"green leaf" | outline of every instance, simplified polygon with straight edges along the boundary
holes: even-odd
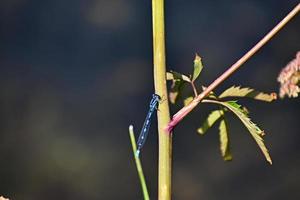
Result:
[[[243,112],[243,114],[247,115],[249,113],[248,110],[247,111],[244,107],[237,103],[237,101],[227,101],[226,103],[230,104],[232,106],[237,109],[241,112]]]
[[[228,127],[225,119],[222,119],[219,126],[219,132],[220,148],[222,156],[225,161],[229,161],[232,160],[232,156],[230,150],[230,146],[228,134]]]
[[[242,122],[248,130],[258,145],[265,157],[267,161],[271,164],[272,164],[272,161],[268,151],[264,143],[262,136],[265,136],[264,131],[261,130],[257,125],[253,123],[246,113],[241,109],[241,105],[237,104],[236,101],[232,101],[224,102],[213,100],[203,100],[202,102],[219,104],[224,106],[234,113]]]
[[[223,111],[221,110],[216,110],[212,111],[204,122],[202,126],[201,127],[197,129],[197,131],[200,135],[204,135],[207,130],[213,126],[216,121],[222,117],[223,113]]]
[[[171,71],[172,72],[167,72],[166,76],[167,80],[171,80],[172,82],[172,83],[169,95],[170,102],[173,104],[175,104],[178,100],[181,94],[182,89],[183,89],[185,81],[186,82],[191,82],[191,80],[186,76],[177,72]]]
[[[169,94],[169,98],[171,103],[174,104],[176,103],[181,95],[181,92],[184,86],[184,83],[186,83],[182,80],[173,80],[172,83],[171,88]]]
[[[192,78],[192,82],[193,82],[197,79],[201,72],[203,68],[203,66],[201,58],[197,53],[194,60],[194,69]]]
[[[261,92],[255,91],[254,89],[250,88],[241,88],[241,86],[233,86],[225,90],[220,96],[219,94],[219,98],[232,97],[245,97],[252,98],[258,100],[270,102],[277,99],[277,97],[276,93],[271,93],[269,94]]]
[[[183,102],[184,104],[184,106],[186,106],[195,98],[192,96],[185,98]]]
[[[182,80],[187,82],[191,82],[190,78],[189,77],[185,75],[174,71],[169,71],[171,72],[167,72],[166,76],[167,80],[173,80],[177,81]]]

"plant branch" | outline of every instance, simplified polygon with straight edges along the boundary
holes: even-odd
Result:
[[[214,81],[200,94],[189,104],[181,109],[174,115],[171,121],[166,128],[166,130],[170,132],[181,120],[199,104],[203,99],[205,97],[214,89],[231,75],[256,53],[259,50],[277,33],[300,11],[300,3],[281,21],[266,35],[252,48],[243,56],[220,76]]]
[[[129,127],[129,134],[132,146],[133,153],[135,160],[136,165],[142,189],[144,198],[144,200],[148,200],[150,199],[149,196],[145,179],[141,163],[140,159],[137,155],[136,157],[136,150],[137,150],[135,138],[134,134],[133,127],[131,124]]]
[[[164,15],[164,0],[152,0],[152,6],[153,40],[153,53],[154,71],[154,75],[155,93],[161,96],[163,99],[160,103],[158,113],[157,111],[158,125],[159,154],[158,167],[158,200],[171,200],[171,177],[172,143],[172,134],[167,134],[164,128],[170,121],[170,117],[168,101],[168,96],[166,82],[165,45]]]
[[[190,82],[194,93],[194,96],[197,97],[198,95],[198,93],[196,87],[194,83],[194,81],[192,81]]]

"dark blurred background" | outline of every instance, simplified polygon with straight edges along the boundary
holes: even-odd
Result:
[[[134,124],[137,132],[141,128],[153,90],[151,8],[151,1],[99,0],[0,0],[0,193],[14,200],[53,199],[142,199],[140,187],[128,135],[128,124]],[[271,104],[249,100],[240,101],[250,109],[252,120],[267,132],[265,139],[274,162],[273,166],[269,166],[252,138],[236,118],[230,117],[230,133],[234,160],[226,164],[220,156],[217,127],[211,129],[205,137],[198,137],[196,130],[214,105],[202,105],[177,126],[174,133],[173,156],[173,199],[207,199],[211,200],[228,199],[234,200],[300,199],[299,118],[300,98],[279,100]],[[191,73],[194,55],[197,51],[203,59],[205,67],[197,84],[207,85],[238,59],[291,10],[300,1],[294,0],[255,0],[227,1],[173,0],[166,3],[167,67],[186,74]],[[269,43],[237,72],[221,85],[215,92],[220,92],[233,84],[252,87],[267,92],[277,92],[279,86],[276,79],[280,69],[293,59],[300,48],[300,15],[293,20]],[[157,198],[157,146],[156,123],[153,123],[148,140],[142,152],[142,159],[149,189],[153,200]],[[170,107],[173,114],[179,109],[180,105]]]

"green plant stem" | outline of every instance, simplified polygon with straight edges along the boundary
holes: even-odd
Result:
[[[164,127],[169,123],[170,119],[166,81],[166,75],[165,52],[165,41],[164,18],[164,0],[152,0],[152,6],[153,40],[153,49],[154,75],[155,93],[161,96],[162,100],[159,106],[157,114],[158,118],[158,131],[159,149],[158,172],[158,200],[171,200],[171,175],[172,141],[172,133],[169,133],[164,130]]]
[[[141,162],[138,156],[136,156],[136,152],[137,148],[136,147],[136,143],[134,134],[133,127],[131,124],[129,127],[129,134],[132,146],[133,153],[135,160],[136,165],[139,177],[142,189],[144,198],[144,200],[148,200],[150,199],[149,196],[145,179],[143,172],[143,171],[142,167]]]

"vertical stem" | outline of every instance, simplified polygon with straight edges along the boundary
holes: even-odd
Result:
[[[166,75],[165,52],[165,42],[164,19],[164,0],[152,0],[153,39],[154,75],[155,93],[161,96],[162,100],[159,106],[159,111],[157,112],[158,120],[158,128],[159,150],[158,175],[158,200],[171,200],[171,167],[172,145],[172,134],[167,133],[164,129],[170,121],[170,117],[168,101],[168,97],[166,83]]]

